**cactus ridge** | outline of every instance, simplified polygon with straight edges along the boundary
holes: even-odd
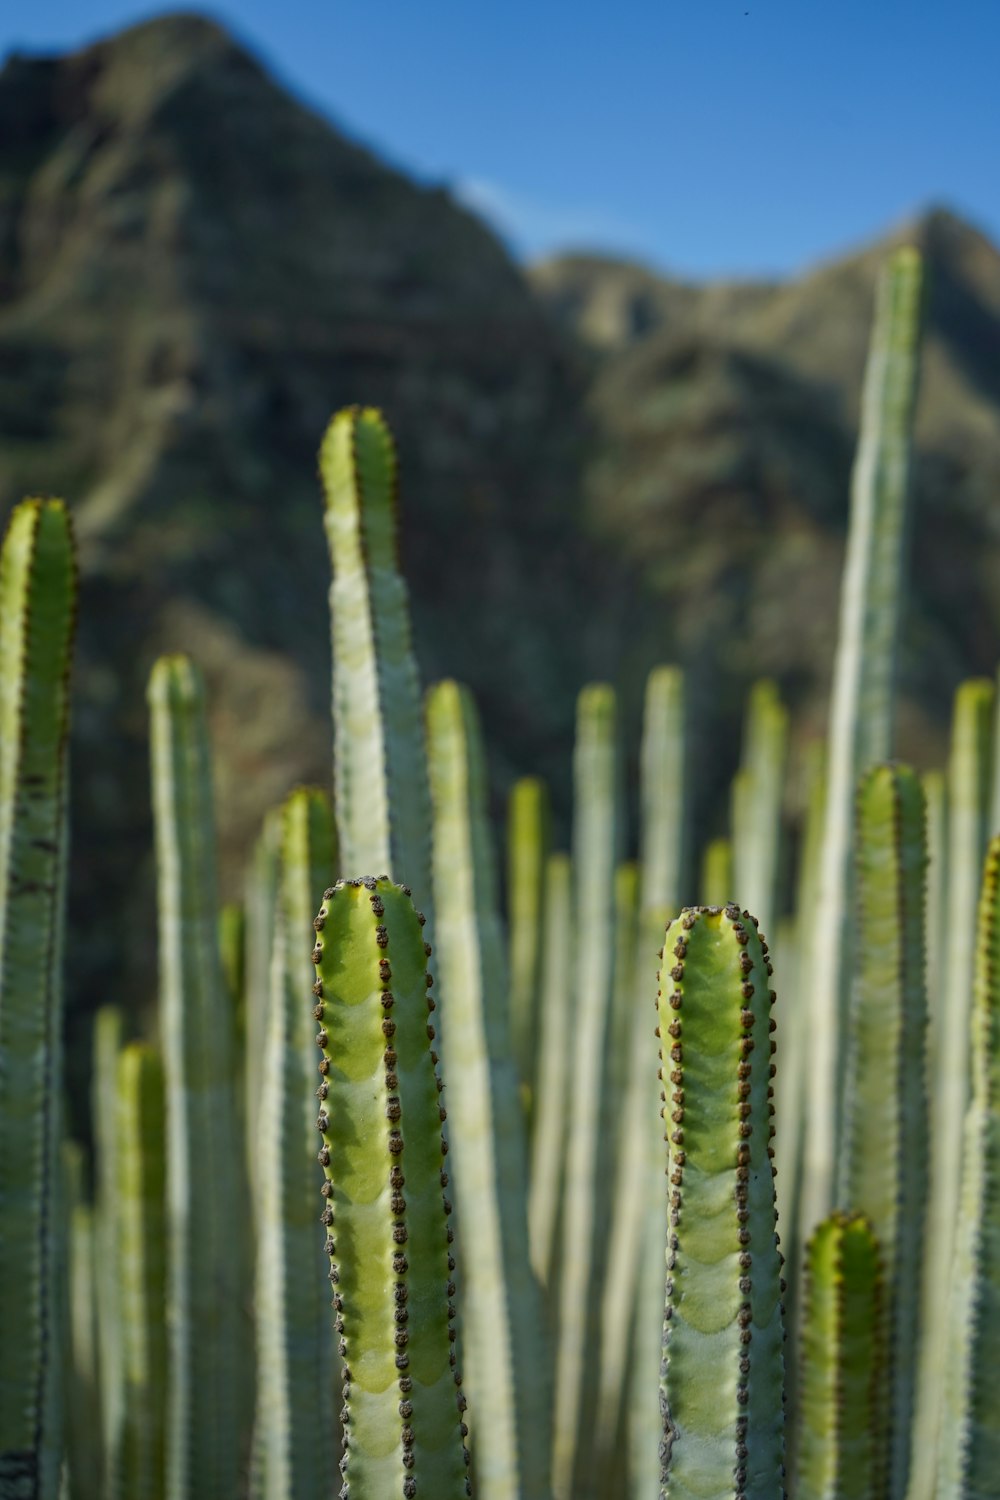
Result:
[[[772,1162],[773,992],[768,985],[771,969],[767,947],[750,915],[733,905],[689,907],[666,930],[658,998],[661,1070],[670,1180],[661,1397],[663,1424],[660,1483],[663,1500],[712,1495],[761,1500],[781,1492],[784,1473],[782,1260],[778,1247]]]
[[[879,1393],[885,1358],[884,1283],[878,1245],[869,1220],[864,1215],[836,1212],[818,1226],[807,1247],[801,1388],[802,1418],[796,1478],[795,1500],[873,1500],[885,1492],[883,1404]]]
[[[69,721],[69,683],[76,621],[77,567],[70,516],[62,501],[30,498],[13,510],[0,554],[0,814],[0,1290],[0,1322],[5,1346],[19,1351],[0,1381],[0,1493],[53,1496],[59,1481],[58,1361],[50,1358],[58,1225],[52,1212],[59,1140],[61,1057],[61,965],[66,853],[66,751]]]
[[[316,920],[314,1010],[321,1053],[318,1128],[322,1138],[319,1160],[325,1173],[323,1214],[343,1375],[343,1500],[384,1500],[391,1495],[442,1500],[471,1493],[461,1377],[457,1372],[452,1242],[443,1120],[432,1014],[421,916],[413,909],[409,889],[380,876],[339,881],[326,891]]]

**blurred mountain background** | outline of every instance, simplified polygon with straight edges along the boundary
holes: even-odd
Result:
[[[753,677],[773,674],[794,711],[798,743],[824,731],[860,389],[877,269],[889,246],[906,238],[924,249],[931,283],[919,415],[910,601],[903,647],[899,751],[921,766],[942,761],[951,693],[962,675],[994,671],[1000,647],[1000,252],[968,222],[936,209],[862,250],[783,283],[685,284],[622,261],[576,255],[520,269],[488,227],[447,192],[411,182],[296,101],[222,28],[194,16],[148,22],[71,56],[9,56],[0,74],[0,515],[26,492],[60,492],[73,504],[83,570],[73,753],[70,1043],[92,1005],[107,998],[141,1009],[156,980],[144,681],[159,651],[189,650],[206,670],[212,703],[224,896],[238,895],[240,867],[266,810],[295,782],[330,782],[328,566],[314,456],[328,415],[350,401],[383,407],[398,438],[402,466],[403,552],[424,681],[455,674],[474,688],[486,726],[497,810],[514,775],[538,769],[549,777],[565,838],[575,693],[589,677],[619,684],[633,762],[643,678],[656,661],[678,661],[689,670],[700,830],[721,832],[727,783],[736,763],[743,695]]]

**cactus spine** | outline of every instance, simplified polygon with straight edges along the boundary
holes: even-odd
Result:
[[[453,682],[444,682],[430,691],[427,712],[429,753],[434,810],[434,866],[438,967],[442,993],[444,1054],[450,1107],[462,1124],[451,1141],[458,1223],[463,1250],[462,1337],[473,1414],[477,1483],[482,1499],[522,1496],[527,1500],[547,1500],[549,1489],[548,1415],[551,1407],[548,1347],[545,1343],[541,1300],[528,1257],[526,1152],[516,1070],[511,1050],[503,940],[498,916],[487,813],[485,772],[478,724],[470,694]]]
[[[771,1148],[771,992],[767,949],[753,920],[734,906],[687,909],[666,928],[658,1005],[669,1187],[662,1387],[663,1432],[661,1485],[668,1500],[705,1500],[743,1495],[749,1500],[772,1500],[784,1492],[783,1315]]]
[[[119,1301],[122,1327],[123,1411],[121,1438],[109,1483],[113,1500],[161,1500],[164,1494],[167,1373],[167,1336],[163,1315],[167,1284],[165,1192],[166,1177],[164,1075],[159,1054],[147,1043],[131,1043],[122,1050],[117,1064],[117,1168]]]
[[[997,1385],[997,1352],[1000,1347],[1000,896],[1000,834],[991,841],[986,858],[979,909],[972,1036],[972,1098],[965,1124],[963,1177],[955,1258],[952,1272],[937,1494],[950,1500],[987,1500],[996,1493],[1000,1464],[1000,1392]]]
[[[855,790],[864,769],[891,756],[895,666],[906,532],[912,421],[917,389],[922,295],[922,263],[917,251],[905,247],[895,253],[882,273],[862,398],[860,437],[852,480],[851,509],[831,703],[827,802],[819,897],[822,919],[815,924],[816,943],[808,961],[814,978],[812,1046],[818,1060],[806,1118],[803,1226],[806,1233],[833,1208],[834,1170],[842,1140],[843,1038],[846,1034],[845,928],[851,912],[851,842]]]
[[[323,888],[335,864],[333,827],[328,801],[322,792],[302,788],[291,795],[283,808],[279,887],[271,975],[271,996],[258,1112],[257,1173],[258,1246],[256,1267],[257,1389],[255,1436],[255,1482],[268,1500],[324,1500],[335,1461],[334,1423],[315,1419],[333,1390],[334,1354],[324,1293],[322,1240],[316,1229],[316,1197],[322,1176],[309,1150],[315,1138],[315,1026],[304,1000],[310,978],[308,940],[315,907],[315,893]]]
[[[417,668],[412,654],[406,586],[400,574],[397,550],[397,462],[392,436],[379,411],[351,407],[337,414],[329,425],[320,450],[320,470],[326,496],[325,523],[333,571],[331,590],[336,821],[343,868],[384,871],[407,879],[428,912],[431,898],[430,861],[430,803]]]
[[[59,1362],[55,1356],[59,1300],[56,1289],[58,1220],[55,1205],[60,1129],[62,995],[61,971],[66,849],[66,751],[69,715],[68,687],[76,602],[76,569],[69,516],[60,501],[27,500],[14,510],[0,554],[0,889],[0,1322],[4,1348],[17,1353],[0,1364],[0,1496],[55,1500],[60,1457]]]
[[[149,686],[159,920],[160,1010],[167,1103],[170,1381],[168,1409],[167,1494],[170,1500],[221,1500],[237,1491],[242,1460],[242,1258],[237,1231],[244,1191],[243,1158],[238,1129],[234,1019],[229,1009],[218,944],[211,775],[203,690],[199,674],[187,658],[173,655],[155,663]]]
[[[919,776],[904,766],[878,766],[864,776],[858,791],[857,858],[857,916],[852,938],[857,957],[849,1049],[847,1128],[839,1198],[864,1213],[878,1239],[885,1285],[884,1316],[889,1388],[878,1393],[887,1415],[888,1494],[898,1500],[906,1494],[917,1355],[928,1137],[925,1068],[926,1011],[924,929],[924,884],[926,867],[925,804]]]
[[[818,1226],[807,1247],[806,1288],[801,1391],[801,1419],[795,1491],[796,1500],[878,1500],[882,1490],[880,1382],[884,1358],[881,1269],[876,1240],[865,1217],[836,1214]]]
[[[344,1500],[454,1499],[470,1493],[461,1411],[465,1405],[455,1367],[451,1235],[438,1096],[441,1084],[435,1072],[423,932],[407,892],[388,880],[367,878],[328,888],[315,923],[317,1042],[322,1052],[319,1115],[326,1243],[343,1362]]]

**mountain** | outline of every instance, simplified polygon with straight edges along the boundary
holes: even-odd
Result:
[[[294,781],[329,781],[327,562],[314,457],[328,415],[350,401],[383,406],[398,437],[402,466],[403,553],[424,680],[456,674],[475,689],[489,739],[496,806],[513,773],[538,767],[553,780],[560,836],[566,836],[574,694],[589,676],[620,682],[633,754],[642,681],[653,661],[679,659],[691,670],[702,829],[720,827],[747,680],[774,672],[796,710],[800,738],[821,730],[829,680],[860,384],[877,266],[894,237],[780,285],[684,285],[640,267],[578,256],[523,271],[445,188],[413,184],[290,96],[226,31],[194,14],[149,21],[71,56],[9,56],[0,73],[0,520],[23,492],[61,492],[72,502],[82,553],[82,610],[73,752],[72,1046],[94,1001],[112,997],[140,1011],[155,981],[145,679],[159,650],[191,650],[210,681],[224,894],[237,893],[240,864],[266,810]],[[992,670],[999,653],[1000,255],[974,228],[938,211],[899,231],[924,245],[930,270],[928,342],[920,410],[912,604],[905,642],[901,748],[922,764],[941,755],[948,698],[962,673]]]

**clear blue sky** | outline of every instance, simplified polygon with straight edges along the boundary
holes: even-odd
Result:
[[[572,245],[624,252],[680,273],[784,273],[874,234],[922,205],[943,202],[964,213],[1000,240],[1000,0],[616,0],[338,0],[245,0],[206,7],[240,34],[296,92],[399,165],[425,179],[446,182],[500,225],[516,252],[531,256]],[[7,6],[0,28],[2,50],[68,48],[165,8],[115,0],[44,0],[36,6]]]

